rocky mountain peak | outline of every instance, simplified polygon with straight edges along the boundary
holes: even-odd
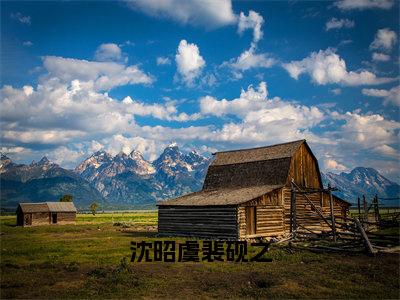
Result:
[[[356,167],[348,173],[343,172],[339,174],[335,174],[330,172],[322,175],[325,187],[329,182],[332,186],[340,188],[336,194],[341,197],[351,202],[355,202],[357,198],[363,195],[370,197],[377,195],[381,197],[397,197],[400,193],[400,186],[396,183],[389,180],[382,175],[376,170],[372,168],[360,167]]]
[[[13,165],[13,163],[11,159],[2,153],[1,153],[0,170],[1,172],[5,171],[5,169],[9,166]]]
[[[51,163],[49,159],[45,156],[37,163],[37,164],[41,166],[50,164]]]

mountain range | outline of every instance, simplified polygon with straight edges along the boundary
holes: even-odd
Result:
[[[5,155],[1,155],[0,174],[1,184],[0,193],[2,210],[14,210],[19,202],[30,202],[57,201],[63,194],[72,194],[77,208],[86,209],[94,201],[104,203],[106,208],[113,209],[154,208],[156,201],[171,198],[201,189],[208,167],[213,159],[201,155],[195,151],[187,152],[182,152],[176,144],[170,144],[156,160],[150,162],[143,157],[141,153],[135,150],[128,154],[121,152],[114,156],[104,151],[98,151],[86,159],[73,170],[67,170],[43,157],[39,162],[33,162],[28,165],[15,163]],[[341,190],[335,192],[338,196],[351,202],[355,203],[358,196],[364,195],[371,197],[377,194],[381,197],[397,197],[400,193],[400,186],[381,175],[375,169],[369,168],[357,167],[350,172],[337,174],[331,173],[322,174],[322,179],[325,187],[328,183]]]

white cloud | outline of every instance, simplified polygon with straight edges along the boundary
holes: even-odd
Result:
[[[379,49],[387,51],[390,51],[396,43],[397,41],[397,34],[393,31],[388,28],[383,28],[385,29],[379,29],[376,34],[375,37],[374,41],[370,44],[370,49]]]
[[[334,3],[339,8],[343,10],[351,10],[358,9],[356,10],[373,9],[375,8],[380,9],[389,9],[394,5],[394,1],[392,0],[341,0]]]
[[[390,56],[385,54],[381,53],[374,52],[372,55],[372,59],[375,61],[385,62],[390,60]]]
[[[209,28],[213,28],[232,24],[236,22],[236,17],[232,9],[232,4],[230,0],[213,0],[191,1],[169,0],[133,0],[131,1],[126,1],[130,8],[141,11],[151,16],[171,19],[183,24],[200,25]]]
[[[197,45],[193,43],[189,43],[185,40],[181,40],[178,46],[177,53],[175,57],[177,68],[178,73],[182,76],[183,80],[189,85],[193,84],[193,81],[201,74],[202,68],[206,65],[205,61],[201,55],[199,49]]]
[[[191,115],[189,115],[183,112],[179,113],[173,101],[166,102],[166,104],[164,105],[153,103],[155,104],[144,104],[137,101],[131,100],[133,99],[128,96],[123,99],[122,103],[125,104],[125,111],[131,113],[132,115],[147,116],[151,116],[158,119],[162,120],[173,121],[181,121],[181,122],[193,120],[199,119],[200,115],[196,113]]]
[[[265,53],[261,53],[259,54],[255,53],[255,48],[253,45],[249,48],[251,49],[245,50],[236,60],[232,60],[227,64],[236,70],[245,71],[252,68],[268,68],[275,64],[276,60],[274,58],[267,56],[269,55]]]
[[[242,11],[240,14],[238,24],[238,33],[241,34],[247,29],[252,29],[253,31],[253,42],[256,43],[261,39],[263,35],[262,28],[261,28],[264,22],[264,20],[262,16],[256,12],[252,10],[250,10],[248,16],[246,16]]]
[[[120,61],[122,57],[122,52],[120,48],[117,44],[113,43],[104,43],[106,44],[101,44],[96,50],[94,58],[98,61]]]
[[[335,160],[329,158],[324,161],[325,167],[327,170],[334,171],[344,171],[348,169],[345,165],[339,163]]]
[[[335,95],[340,95],[342,91],[340,88],[337,88],[329,90]]]
[[[369,114],[363,115],[358,112],[348,112],[344,114],[333,112],[331,118],[344,121],[346,122],[340,128],[339,135],[336,142],[344,144],[342,146],[351,145],[353,150],[357,146],[361,149],[374,149],[382,145],[390,145],[398,143],[397,131],[400,129],[400,123],[392,120],[387,120],[382,116],[378,114]]]
[[[397,152],[394,148],[384,144],[384,145],[377,146],[374,150],[379,153],[383,155],[390,156],[392,156],[398,158],[399,156]]]
[[[283,65],[292,78],[297,80],[301,74],[309,74],[314,82],[319,85],[333,84],[337,84],[349,86],[366,85],[375,85],[393,81],[396,79],[390,78],[378,78],[376,75],[369,71],[363,70],[357,72],[353,71],[347,71],[346,62],[337,54],[336,54],[334,49],[330,48],[326,50],[321,50],[318,52],[312,52],[309,57],[307,57],[300,61],[292,61]]]
[[[18,21],[23,24],[27,25],[31,25],[31,18],[30,16],[26,16],[19,12],[15,13],[11,13],[10,17],[13,19]]]
[[[22,46],[29,47],[33,46],[33,43],[30,41],[24,41],[22,44],[24,45]]]
[[[75,79],[93,86],[95,90],[109,90],[115,87],[130,84],[151,84],[154,80],[151,76],[140,70],[139,67],[134,65],[130,66],[114,62],[97,62],[52,56],[45,56],[43,59],[43,64],[48,73],[47,77],[54,77],[66,82],[70,82]]]
[[[171,65],[171,60],[167,57],[157,57],[156,61],[157,65]]]
[[[379,89],[362,89],[362,93],[367,96],[384,98],[384,103],[385,105],[390,104],[397,105],[395,106],[400,106],[400,86],[397,86],[390,89],[391,90]]]
[[[268,99],[268,92],[265,82],[261,82],[256,91],[251,85],[246,91],[242,90],[239,98],[228,100],[225,99],[219,100],[211,96],[207,96],[200,99],[200,109],[203,114],[221,117],[228,115],[233,115],[239,118],[242,122],[236,123],[231,122],[223,125],[221,129],[213,131],[212,135],[208,137],[215,141],[258,144],[267,143],[273,143],[278,141],[298,139],[306,136],[315,137],[307,130],[323,120],[323,114],[318,108],[299,105],[282,100],[279,98]]]
[[[124,132],[129,126],[135,126],[134,116],[147,116],[162,120],[183,122],[199,118],[198,114],[179,113],[174,102],[167,102],[163,104],[145,104],[127,97],[122,101],[109,97],[107,93],[98,93],[91,84],[74,80],[68,83],[54,77],[45,77],[35,89],[30,86],[25,86],[21,89],[17,89],[10,86],[4,86],[0,91],[0,104],[2,108],[0,112],[1,125],[2,129],[1,137],[4,142],[15,143],[28,143],[58,145],[75,141],[91,139],[101,136]]]
[[[333,29],[350,28],[354,27],[355,24],[354,21],[347,19],[339,19],[333,18],[326,22],[325,30],[328,31]]]

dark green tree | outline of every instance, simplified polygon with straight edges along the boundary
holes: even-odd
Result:
[[[65,194],[67,195],[63,195],[59,200],[61,202],[73,202],[73,196],[69,194]]]
[[[92,204],[91,202],[90,209],[93,215],[95,215],[97,211],[99,205],[95,202],[93,202]]]

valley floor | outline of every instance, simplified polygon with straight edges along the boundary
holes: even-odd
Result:
[[[15,217],[0,217],[1,225],[1,299],[12,298],[163,298],[296,298],[399,298],[399,254],[388,253],[370,257],[360,254],[317,254],[306,251],[291,251],[283,247],[272,247],[267,255],[274,260],[269,263],[254,262],[238,263],[223,262],[183,263],[128,263],[131,255],[130,242],[162,240],[156,237],[157,215],[155,211],[119,214],[78,215],[77,225],[22,228],[15,226]],[[174,239],[181,242],[185,239]]]

